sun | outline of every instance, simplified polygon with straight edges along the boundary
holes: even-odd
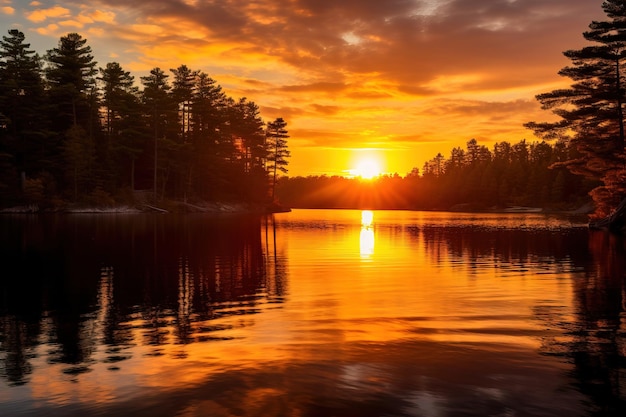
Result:
[[[364,179],[372,179],[376,177],[381,175],[381,170],[380,165],[377,160],[371,158],[367,158],[359,161],[355,168],[351,171],[354,175]]]

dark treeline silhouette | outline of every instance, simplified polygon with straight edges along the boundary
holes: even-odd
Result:
[[[382,209],[459,209],[476,210],[514,206],[528,206],[549,208],[561,210],[577,208],[589,200],[587,193],[598,183],[573,174],[563,167],[553,167],[560,161],[569,159],[576,151],[560,141],[552,145],[543,141],[530,143],[523,140],[513,145],[507,142],[496,143],[491,150],[472,139],[465,148],[455,147],[447,159],[441,153],[425,163],[421,172],[416,168],[405,177],[385,175],[371,180],[337,177],[319,176],[283,178],[279,181],[276,192],[280,202],[295,208],[359,208]]]
[[[154,200],[169,199],[196,201],[228,201],[264,203],[271,199],[272,182],[269,174],[276,166],[286,170],[286,122],[280,118],[269,124],[266,130],[257,105],[244,97],[236,100],[226,95],[221,86],[207,74],[182,65],[168,72],[156,67],[138,82],[115,61],[99,68],[86,41],[77,32],[61,37],[57,47],[50,50],[42,57],[30,49],[23,33],[13,28],[0,42],[0,200],[3,206],[20,204],[57,205],[67,202],[103,204],[132,201],[133,190],[149,190]]]

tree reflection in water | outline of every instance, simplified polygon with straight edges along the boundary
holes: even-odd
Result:
[[[592,399],[595,406],[594,414],[599,416],[612,415],[623,415],[626,410],[626,244],[624,239],[604,232],[595,231],[590,233],[589,244],[591,259],[587,266],[584,278],[575,282],[575,297],[578,313],[578,321],[573,332],[574,340],[570,348],[575,367],[576,378],[580,381],[580,389]]]
[[[185,358],[185,344],[219,338],[220,326],[211,326],[211,320],[231,315],[247,316],[259,312],[259,304],[282,301],[286,284],[282,262],[264,252],[261,237],[262,218],[258,216],[225,215],[214,218],[203,216],[100,216],[79,215],[46,218],[20,216],[4,219],[1,234],[0,263],[3,267],[0,304],[2,342],[0,375],[14,385],[26,384],[32,371],[32,361],[39,345],[54,346],[44,353],[46,362],[66,364],[63,371],[70,376],[86,372],[100,359],[110,365],[108,369],[117,370],[120,362],[131,357],[131,348],[140,345],[151,346],[150,355],[163,355],[165,345],[177,346],[174,355]],[[104,349],[102,358],[93,354],[98,349]],[[141,328],[140,339],[132,330]],[[245,326],[247,321],[242,320],[236,325]]]
[[[533,232],[512,229],[498,230],[491,229],[481,230],[461,228],[434,228],[421,229],[421,234],[430,255],[437,263],[444,254],[457,257],[460,265],[472,269],[473,264],[490,265],[494,268],[506,267],[512,272],[525,271],[533,265],[532,257],[541,257],[553,264],[553,270],[575,272],[574,287],[575,317],[567,316],[554,309],[548,311],[539,306],[535,308],[535,315],[550,327],[559,328],[567,337],[543,338],[542,353],[565,357],[575,365],[575,376],[579,390],[590,398],[591,415],[604,416],[623,416],[626,411],[626,239],[601,231],[555,231]],[[581,245],[581,234],[588,234],[588,246]],[[538,270],[537,274],[550,272]]]

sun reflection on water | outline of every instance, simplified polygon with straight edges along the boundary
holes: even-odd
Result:
[[[366,259],[374,254],[375,240],[373,225],[373,219],[374,215],[371,210],[362,210],[361,213],[361,220],[360,243],[360,254],[361,258]]]

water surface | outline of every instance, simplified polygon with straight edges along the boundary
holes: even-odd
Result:
[[[626,379],[625,247],[623,240],[587,229],[583,220],[538,214],[469,214],[396,211],[297,210],[267,218],[235,215],[132,215],[0,216],[0,416],[76,415],[201,416],[585,416],[622,415],[625,409]]]

